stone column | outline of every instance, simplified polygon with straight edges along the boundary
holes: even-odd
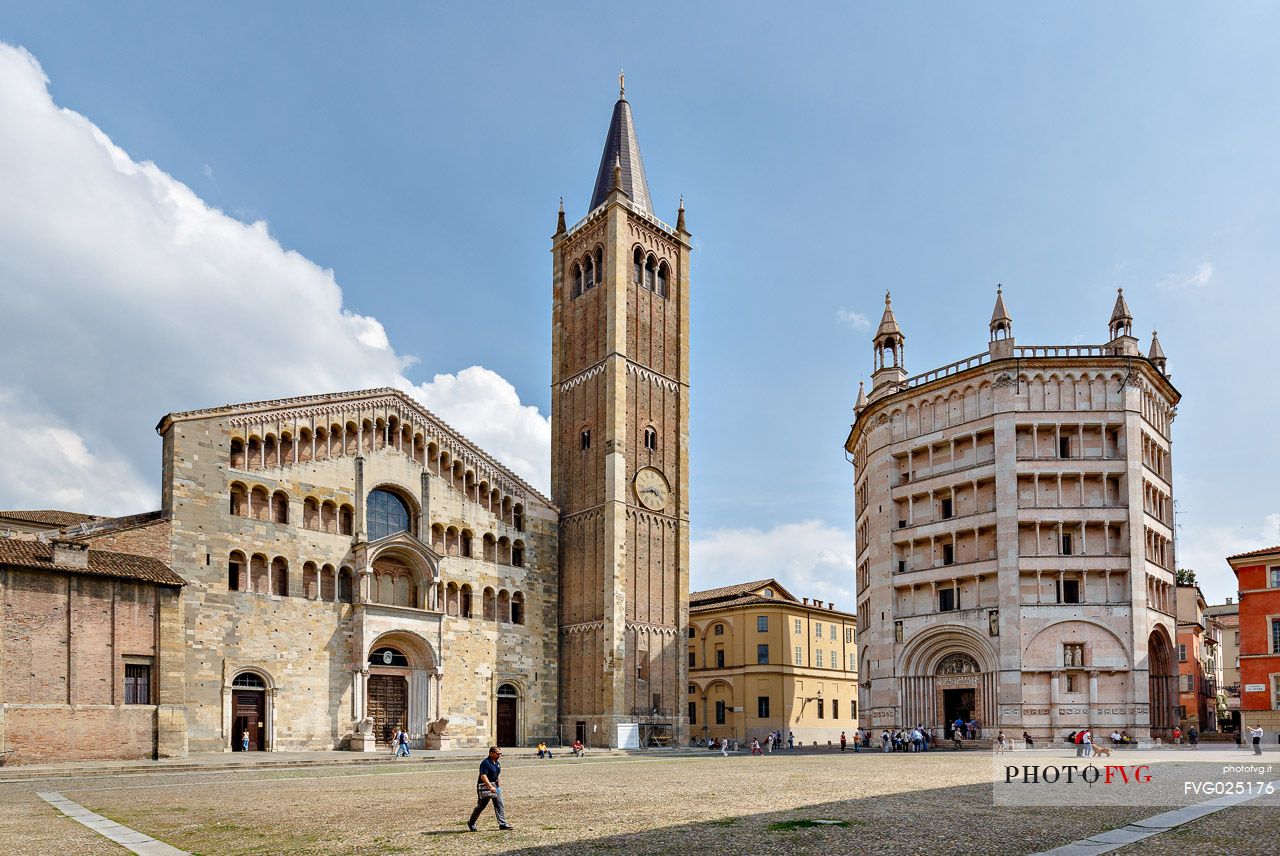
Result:
[[[1051,740],[1056,737],[1059,725],[1060,689],[1060,682],[1062,674],[1060,671],[1052,671],[1050,678],[1050,727],[1052,736]]]
[[[1089,716],[1087,721],[1091,730],[1093,729],[1093,716],[1097,707],[1098,701],[1098,680],[1099,674],[1098,670],[1090,670],[1088,690],[1089,698]]]
[[[354,539],[357,543],[365,541],[366,526],[364,504],[365,500],[364,481],[364,456],[358,453],[355,462],[355,481],[354,514],[353,529]]]

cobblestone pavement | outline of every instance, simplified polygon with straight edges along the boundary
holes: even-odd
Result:
[[[518,759],[504,763],[504,791],[513,832],[497,832],[492,810],[481,820],[481,833],[469,834],[463,825],[474,803],[475,759],[468,761],[405,762],[402,766],[130,775],[0,785],[0,854],[90,854],[123,852],[39,802],[35,790],[57,790],[97,813],[198,854],[365,854],[485,852],[662,854],[697,849],[713,853],[833,854],[865,851],[880,854],[1026,854],[1055,847],[1160,812],[1160,808],[1122,807],[1008,809],[991,806],[991,758],[983,752],[898,755],[837,753],[826,755],[748,757],[623,756],[545,761]],[[1162,839],[1189,835],[1196,853],[1275,853],[1280,832],[1280,809],[1233,809],[1125,850],[1126,854],[1174,852]],[[1196,824],[1214,824],[1208,842]],[[1218,850],[1215,835],[1233,836]]]

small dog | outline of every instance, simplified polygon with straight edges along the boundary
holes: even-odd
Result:
[[[1112,753],[1112,749],[1108,747],[1094,744],[1093,749],[1095,756],[1100,757],[1110,757]]]

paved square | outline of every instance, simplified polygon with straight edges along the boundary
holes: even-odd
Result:
[[[504,789],[513,832],[498,832],[491,809],[474,835],[465,831],[478,761],[411,761],[377,767],[173,773],[52,780],[0,786],[7,807],[0,822],[0,853],[106,854],[124,852],[35,798],[35,790],[56,790],[94,812],[190,852],[204,854],[369,854],[486,852],[571,853],[850,853],[1025,854],[1045,850],[1161,813],[1161,808],[1137,807],[1009,809],[991,806],[991,758],[983,752],[943,752],[920,755],[852,754],[741,756],[605,756],[547,761],[517,759],[504,763]],[[1273,853],[1280,838],[1280,808],[1236,808],[1117,852],[1172,852],[1179,842],[1196,841],[1196,853]],[[1213,824],[1213,836],[1201,835],[1195,824]]]

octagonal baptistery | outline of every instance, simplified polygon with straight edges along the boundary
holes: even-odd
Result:
[[[1138,740],[1166,736],[1178,719],[1170,428],[1180,396],[1166,373],[1166,359],[1154,333],[1148,357],[1141,356],[1124,294],[1117,295],[1106,345],[1017,346],[1011,317],[998,291],[988,351],[910,378],[903,367],[905,339],[886,294],[884,315],[873,339],[875,362],[870,396],[861,386],[845,448],[855,468],[856,574],[861,724],[875,729],[924,724],[949,737],[954,720],[977,721],[982,735],[1060,737],[1086,726],[1101,734],[1123,729]]]
[[[185,676],[191,751],[349,748],[370,751],[403,728],[415,748],[519,744],[554,731],[557,709],[557,511],[534,488],[407,396],[394,389],[380,389],[235,405],[167,415],[156,428],[163,438],[163,512],[172,521],[173,566],[188,582],[183,597],[187,642]]]

